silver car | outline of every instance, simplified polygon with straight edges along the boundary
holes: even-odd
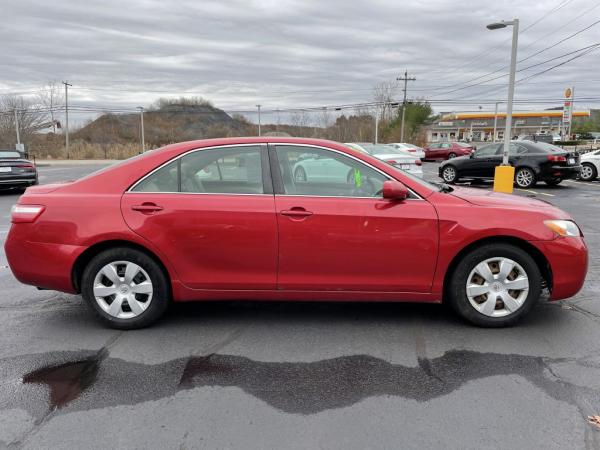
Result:
[[[424,149],[413,144],[407,143],[391,143],[387,145],[390,145],[397,149],[406,151],[412,154],[416,157],[420,159],[424,159],[425,157],[425,153]]]
[[[386,144],[356,143],[346,143],[346,145],[353,149],[367,153],[397,168],[419,177],[423,178],[423,173],[421,160],[413,154],[403,150],[397,149],[390,145]]]

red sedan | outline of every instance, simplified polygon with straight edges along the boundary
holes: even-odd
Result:
[[[554,301],[576,295],[583,283],[587,269],[587,249],[579,228],[566,213],[546,203],[527,198],[428,183],[364,153],[330,141],[273,137],[216,139],[170,145],[123,162],[73,182],[30,187],[12,210],[12,226],[4,246],[10,266],[19,281],[42,288],[81,294],[98,317],[112,327],[126,329],[146,326],[161,317],[170,302],[201,300],[292,300],[449,302],[460,315],[479,326],[511,325],[531,310],[546,285]],[[294,168],[308,159],[328,164],[325,172],[315,163],[313,173],[302,179],[294,178]]]
[[[432,160],[445,160],[454,158],[458,156],[468,156],[477,148],[474,146],[466,143],[458,142],[442,142],[440,143],[433,143],[425,147],[424,146],[425,155],[425,159]]]

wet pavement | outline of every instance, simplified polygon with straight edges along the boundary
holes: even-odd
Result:
[[[79,297],[22,286],[10,274],[2,251],[0,264],[0,448],[407,448],[600,448],[600,429],[587,421],[588,416],[600,414],[600,310],[597,294],[600,286],[600,183],[567,182],[555,188],[540,186],[516,194],[533,196],[553,203],[571,213],[584,230],[590,250],[590,270],[583,291],[571,300],[540,304],[517,327],[495,330],[481,329],[465,324],[443,305],[329,303],[213,302],[173,306],[166,318],[149,329],[121,333],[101,327],[88,312]],[[54,166],[40,169],[42,183],[81,176],[98,167],[87,165],[72,167]],[[3,240],[9,225],[9,211],[17,196],[0,193],[0,236]],[[425,163],[426,176],[436,179],[437,163]]]

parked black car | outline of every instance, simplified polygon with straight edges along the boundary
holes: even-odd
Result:
[[[35,165],[24,157],[21,153],[15,150],[0,150],[0,189],[16,189],[22,191],[27,187],[33,185],[38,184],[38,174]]]
[[[558,185],[562,180],[576,178],[581,170],[579,153],[566,151],[559,147],[543,142],[519,141],[511,141],[509,151],[509,163],[515,167],[515,184],[522,188],[529,188],[533,186],[539,181],[543,181],[549,185]],[[455,183],[461,179],[493,179],[496,166],[500,165],[502,161],[503,143],[498,143],[485,146],[468,156],[460,157],[443,162],[439,168],[439,176],[447,183]]]
[[[525,135],[519,136],[519,140],[521,141],[526,140],[536,142],[544,142],[552,144],[554,141],[553,135],[549,134],[533,134],[529,135]]]

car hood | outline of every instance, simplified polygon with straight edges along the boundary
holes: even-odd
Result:
[[[472,204],[480,206],[518,208],[522,209],[525,208],[530,209],[535,208],[554,209],[559,212],[560,210],[549,203],[538,199],[516,195],[499,193],[487,190],[474,188],[458,187],[454,186],[451,194]]]

